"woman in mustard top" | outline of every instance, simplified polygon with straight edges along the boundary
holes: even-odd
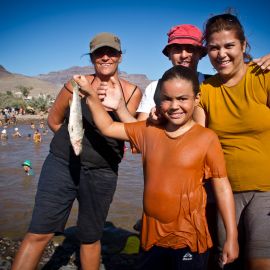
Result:
[[[270,269],[270,136],[270,71],[264,71],[255,63],[250,61],[251,57],[245,52],[249,47],[243,28],[237,17],[231,14],[222,14],[213,17],[208,20],[205,27],[204,37],[211,63],[217,71],[216,75],[205,81],[201,86],[201,96],[200,107],[196,107],[195,120],[215,131],[219,138],[224,152],[229,179],[233,190],[236,206],[236,216],[238,224],[240,251],[240,260],[229,269],[246,269],[253,270],[258,269],[262,270]],[[225,237],[223,225],[218,222],[218,236],[221,247]]]

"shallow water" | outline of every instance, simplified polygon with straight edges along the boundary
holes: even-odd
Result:
[[[27,139],[27,134],[33,133],[30,124],[18,124],[17,126],[22,136],[21,138],[13,138],[14,126],[8,127],[8,133],[9,137],[7,141],[0,141],[0,237],[7,236],[15,239],[23,236],[27,229],[31,217],[35,194],[41,168],[49,150],[49,144],[52,138],[53,134],[50,130],[47,135],[42,135],[42,143],[34,143],[31,139]],[[132,155],[128,149],[120,165],[117,189],[110,210],[107,220],[113,222],[115,226],[123,228],[131,231],[134,224],[141,215],[143,186],[143,180],[141,162],[139,154]],[[25,159],[30,159],[33,165],[35,176],[26,176],[21,165]],[[77,202],[75,202],[68,222],[67,227],[76,225],[77,209]]]

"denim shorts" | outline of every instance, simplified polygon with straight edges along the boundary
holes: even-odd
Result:
[[[136,266],[135,270],[192,270],[206,270],[207,268],[208,256],[209,252],[207,251],[204,253],[191,252],[189,248],[184,248],[176,249],[154,246],[148,251],[144,251],[138,265]]]
[[[43,165],[39,181],[35,200],[35,204],[29,229],[29,232],[41,234],[63,232],[71,210],[74,200],[78,199],[79,209],[77,224],[79,240],[84,243],[92,243],[101,239],[104,225],[116,187],[117,181],[117,174],[110,169],[106,168],[94,169],[77,166],[71,167],[67,161],[57,157],[50,153],[46,159]]]
[[[238,226],[238,231],[240,250],[240,254],[243,260],[249,259],[262,258],[270,258],[270,192],[250,191],[244,192],[235,192],[234,196],[236,211],[236,219]],[[219,214],[218,221],[218,228],[219,250],[221,251],[226,238],[226,234],[222,220]]]

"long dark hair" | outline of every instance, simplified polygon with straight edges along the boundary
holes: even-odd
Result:
[[[210,38],[213,33],[223,31],[223,30],[230,31],[232,30],[235,31],[236,36],[239,40],[243,46],[245,41],[246,43],[246,50],[244,53],[244,61],[249,63],[252,59],[251,55],[247,52],[249,52],[251,47],[250,46],[245,36],[244,29],[242,25],[236,15],[231,14],[231,12],[227,12],[227,13],[220,14],[209,18],[205,24],[204,29],[203,39],[205,43],[206,47],[207,46]]]

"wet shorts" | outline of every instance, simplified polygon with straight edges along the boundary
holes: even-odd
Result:
[[[148,251],[143,252],[139,263],[135,269],[138,270],[192,270],[206,270],[207,268],[208,255],[208,251],[200,254],[196,252],[191,252],[189,248],[174,249],[170,248],[166,248],[157,246],[154,246]]]
[[[270,258],[270,192],[248,191],[250,192],[240,192],[234,193],[235,204],[236,208],[236,216],[238,225],[238,229],[240,249],[244,252],[244,258],[248,258],[252,259],[259,258]],[[221,240],[219,246],[219,250],[221,250],[225,239],[226,235],[222,221],[220,215],[218,221],[218,238]]]
[[[86,243],[92,243],[98,240],[102,237],[103,228],[116,187],[117,179],[117,174],[111,170],[106,168],[96,169],[82,168],[76,167],[71,170],[68,163],[64,160],[53,155],[49,154],[43,165],[39,181],[31,223],[29,228],[29,232],[41,234],[50,233],[63,232],[72,207],[73,202],[77,198],[79,205],[78,222],[77,220],[78,232],[78,237],[81,242]]]

